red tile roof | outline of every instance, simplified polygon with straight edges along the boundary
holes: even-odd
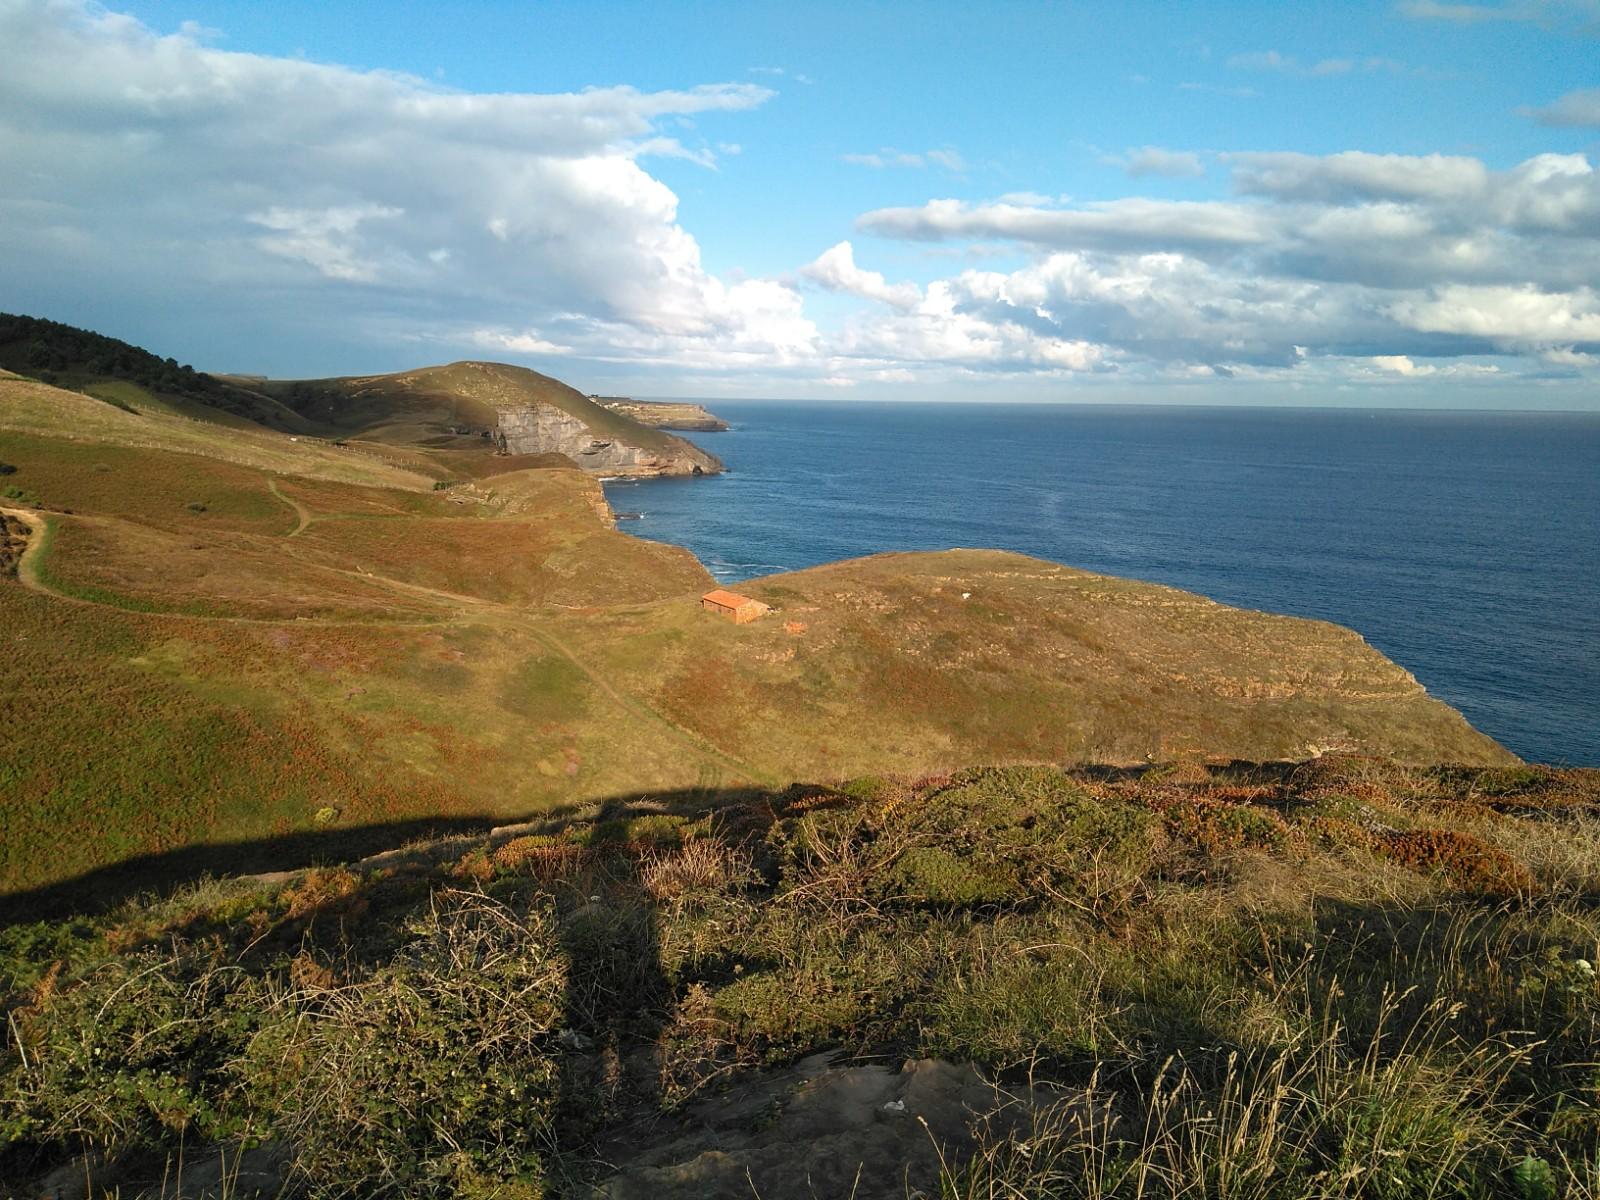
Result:
[[[702,597],[703,601],[731,608],[737,608],[745,604],[756,602],[752,598],[744,596],[721,589],[716,589],[707,593]]]

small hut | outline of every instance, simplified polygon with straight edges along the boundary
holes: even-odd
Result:
[[[701,600],[702,607],[737,624],[749,623],[770,612],[769,606],[757,600],[721,589],[716,589],[705,594]]]

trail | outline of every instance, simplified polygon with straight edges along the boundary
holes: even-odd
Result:
[[[39,564],[48,547],[52,528],[48,516],[37,511],[0,506],[0,511],[21,520],[32,532],[17,562],[17,581],[29,589],[56,600],[84,607],[99,608],[140,617],[157,619],[273,626],[353,628],[436,628],[449,618],[413,620],[383,619],[346,620],[312,617],[257,617],[238,615],[200,614],[135,608],[77,596],[51,586],[40,573]]]
[[[534,613],[501,602],[353,570],[320,565],[325,569],[397,590],[447,602],[459,609],[457,616],[469,612],[504,622],[527,632],[579,670],[610,701],[635,719],[660,726],[671,738],[724,771],[731,771],[741,780],[776,787],[774,777],[723,750],[644,701],[625,692],[588,663],[554,633],[541,627]],[[0,511],[20,519],[33,531],[18,561],[18,581],[29,589],[65,602],[159,619],[215,622],[270,626],[360,628],[436,628],[452,618],[448,613],[432,620],[340,620],[323,618],[210,615],[140,610],[79,597],[48,585],[38,568],[51,536],[50,518],[33,510],[0,507]],[[275,483],[268,483],[274,493],[300,515],[300,525],[287,536],[293,538],[309,524],[312,516],[299,504],[278,492]]]
[[[297,501],[286,495],[280,490],[276,480],[269,478],[268,483],[270,490],[275,497],[293,509],[298,519],[298,525],[285,536],[291,538],[297,537],[307,528],[314,518],[313,514]]]

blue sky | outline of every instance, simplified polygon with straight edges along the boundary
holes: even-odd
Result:
[[[1600,0],[1338,4],[331,4],[0,0],[0,41],[14,47],[0,87],[0,306],[89,325],[210,368],[292,376],[379,371],[468,356],[520,361],[589,389],[644,394],[1600,407]]]

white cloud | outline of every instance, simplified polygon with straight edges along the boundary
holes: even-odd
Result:
[[[1539,155],[1502,172],[1465,157],[1380,155],[1348,152],[1326,156],[1269,153],[1224,155],[1242,195],[1238,201],[1188,202],[1138,198],[1073,205],[943,200],[863,214],[857,226],[877,236],[955,244],[1006,242],[1029,262],[1008,272],[970,270],[926,286],[924,304],[902,315],[866,320],[850,330],[848,349],[882,359],[915,353],[995,369],[1045,369],[1058,347],[1082,369],[1173,378],[1484,380],[1515,364],[1532,371],[1541,362],[1587,371],[1600,351],[1600,302],[1591,285],[1600,275],[1600,176],[1582,155]]]
[[[258,241],[259,246],[270,253],[309,264],[327,278],[355,282],[371,282],[379,276],[381,263],[363,259],[358,229],[363,222],[404,216],[402,209],[373,204],[357,204],[317,210],[272,207],[264,212],[247,214],[248,220],[275,233]]]
[[[1577,127],[1600,128],[1600,88],[1568,92],[1547,107],[1524,110],[1525,115],[1531,116],[1542,125],[1557,127]]]
[[[490,330],[474,331],[472,339],[475,343],[493,351],[511,351],[516,353],[543,356],[558,356],[572,353],[570,347],[561,346],[527,334],[516,335]]]
[[[895,167],[919,169],[932,165],[959,174],[968,169],[965,160],[957,151],[947,148],[915,152],[902,151],[891,148],[886,148],[872,153],[847,153],[840,156],[843,162],[875,169]]]
[[[779,78],[788,78],[805,85],[810,85],[815,82],[810,76],[781,67],[765,66],[749,67],[747,72],[751,74]]]
[[[0,0],[0,258],[9,295],[60,285],[138,311],[159,279],[168,328],[194,329],[196,342],[155,347],[196,359],[221,330],[240,346],[324,339],[342,349],[434,343],[441,358],[461,347],[675,376],[896,385],[999,375],[1190,380],[1472,380],[1494,367],[1550,373],[1600,372],[1600,175],[1584,155],[1539,155],[1504,171],[1463,156],[1240,154],[1213,158],[1157,147],[1132,148],[1121,161],[1130,174],[1186,175],[1214,160],[1233,175],[1234,197],[1200,202],[1133,196],[1090,202],[1019,190],[988,202],[941,199],[862,214],[862,233],[924,243],[917,279],[891,281],[855,261],[862,242],[839,241],[784,279],[713,275],[679,216],[678,197],[651,169],[661,157],[737,170],[722,123],[765,102],[770,92],[743,82],[652,93],[620,86],[563,95],[471,95],[400,75],[224,51],[194,31],[166,36],[80,0]],[[965,160],[949,148],[855,155],[864,165],[962,171]],[[805,310],[812,286],[835,293],[820,309],[849,313],[823,328]],[[228,357],[201,365],[249,370],[257,363]]]
[[[1560,366],[1580,368],[1588,368],[1600,366],[1600,356],[1592,354],[1580,352],[1569,346],[1565,347],[1555,346],[1543,349],[1539,355],[1541,361]]]
[[[1456,197],[1480,193],[1488,183],[1489,171],[1476,159],[1438,155],[1409,156],[1348,151],[1325,156],[1285,152],[1228,154],[1223,159],[1234,168],[1234,182],[1239,191],[1297,199],[1336,200],[1356,198],[1379,199],[1419,199]]]
[[[1403,14],[1415,19],[1438,20],[1461,24],[1474,24],[1488,22],[1528,22],[1555,29],[1590,35],[1600,32],[1600,0],[1511,0],[1495,4],[1442,2],[1438,0],[1402,0],[1398,7]]]
[[[308,323],[352,337],[352,325],[471,343],[474,331],[510,323],[529,354],[592,346],[603,335],[644,355],[698,362],[725,352],[784,359],[811,352],[815,334],[793,289],[771,281],[724,282],[704,270],[698,243],[678,222],[677,196],[642,164],[655,155],[714,165],[719,152],[684,123],[755,108],[772,94],[754,83],[718,83],[657,93],[615,86],[565,94],[471,94],[403,75],[222,50],[192,30],[166,36],[84,0],[0,0],[0,44],[7,48],[0,84],[0,257],[12,286],[68,278],[133,308],[159,278],[176,326],[251,328],[258,338]]]
[[[1230,57],[1226,64],[1231,68],[1310,76],[1329,76],[1346,74],[1357,68],[1357,61],[1347,58],[1328,58],[1309,65],[1303,65],[1295,56],[1282,54],[1275,49],[1262,52],[1241,53]]]
[[[1570,347],[1577,343],[1600,344],[1600,296],[1587,287],[1567,292],[1543,292],[1531,286],[1474,286],[1452,285],[1434,289],[1426,299],[1407,299],[1396,302],[1390,311],[1400,323],[1420,331],[1459,334],[1492,340],[1507,346]]]
[[[1075,209],[1048,209],[1000,203],[971,205],[952,199],[932,200],[920,207],[880,209],[863,215],[857,222],[861,229],[878,235],[933,241],[955,238],[999,238],[1045,246],[1088,246],[1109,249],[1147,246],[1240,246],[1265,241],[1268,232],[1261,212],[1249,206],[1222,202],[1161,201],[1136,198],[1091,203]]]
[[[1407,355],[1378,355],[1371,358],[1372,364],[1381,370],[1407,377],[1429,376],[1435,374],[1439,368],[1432,365],[1418,365]]]
[[[1129,177],[1159,176],[1171,178],[1195,178],[1205,175],[1205,167],[1198,154],[1192,151],[1176,151],[1154,146],[1146,146],[1131,150],[1120,156],[1110,156],[1108,161],[1121,167]]]
[[[802,276],[830,290],[848,293],[887,304],[906,311],[915,307],[922,301],[922,293],[915,284],[905,283],[890,285],[881,273],[861,269],[854,262],[852,243],[842,240],[800,271]]]

